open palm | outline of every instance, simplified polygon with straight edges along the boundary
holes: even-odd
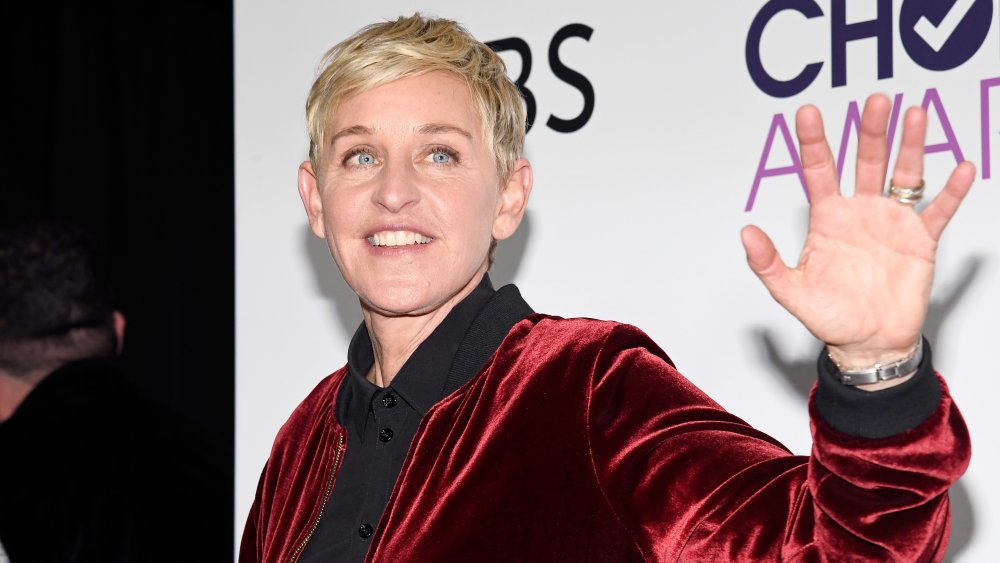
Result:
[[[758,227],[748,226],[741,233],[750,266],[775,299],[804,324],[811,333],[827,344],[833,358],[844,367],[862,367],[900,359],[912,352],[920,335],[929,302],[937,244],[943,230],[971,186],[976,171],[969,162],[956,167],[939,196],[919,214],[910,206],[883,195],[889,152],[885,131],[892,102],[882,94],[869,97],[864,109],[858,146],[856,185],[853,197],[842,196],[833,156],[826,141],[819,111],[813,106],[802,107],[795,118],[810,206],[809,229],[797,266],[789,269],[782,261],[770,239]],[[893,175],[893,185],[912,188],[922,182],[926,116],[922,109],[912,108],[906,112],[902,142]]]

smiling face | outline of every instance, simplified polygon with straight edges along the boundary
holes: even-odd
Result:
[[[511,178],[501,184],[493,154],[484,140],[482,123],[466,84],[448,72],[436,71],[393,81],[348,98],[339,104],[326,130],[326,144],[317,170],[305,161],[299,170],[299,189],[314,233],[326,239],[339,269],[367,311],[387,317],[412,316],[448,310],[473,289],[487,268],[490,242],[511,236],[520,221],[531,186],[530,166],[523,159],[516,164]]]

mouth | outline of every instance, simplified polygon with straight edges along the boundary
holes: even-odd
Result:
[[[412,231],[381,231],[368,236],[366,239],[371,246],[378,247],[397,247],[428,244],[434,239]]]

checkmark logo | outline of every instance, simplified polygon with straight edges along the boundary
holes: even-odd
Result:
[[[993,23],[995,0],[902,0],[899,15],[899,35],[903,46],[913,62],[928,70],[941,71],[953,69],[963,64],[976,54],[986,41]]]
[[[975,0],[956,0],[952,7],[938,25],[933,24],[926,16],[921,17],[914,27],[914,31],[936,52],[940,52],[943,46],[954,33],[958,26],[968,14],[975,3]]]

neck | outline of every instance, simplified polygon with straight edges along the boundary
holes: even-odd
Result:
[[[363,316],[372,343],[374,362],[367,376],[368,380],[381,387],[388,387],[399,371],[419,345],[425,341],[448,315],[452,309],[476,288],[485,274],[485,270],[473,278],[464,288],[440,306],[425,314],[393,316],[383,315],[362,305]]]
[[[23,401],[34,388],[47,374],[41,371],[15,376],[3,370],[0,370],[0,422],[5,421],[11,417]]]

